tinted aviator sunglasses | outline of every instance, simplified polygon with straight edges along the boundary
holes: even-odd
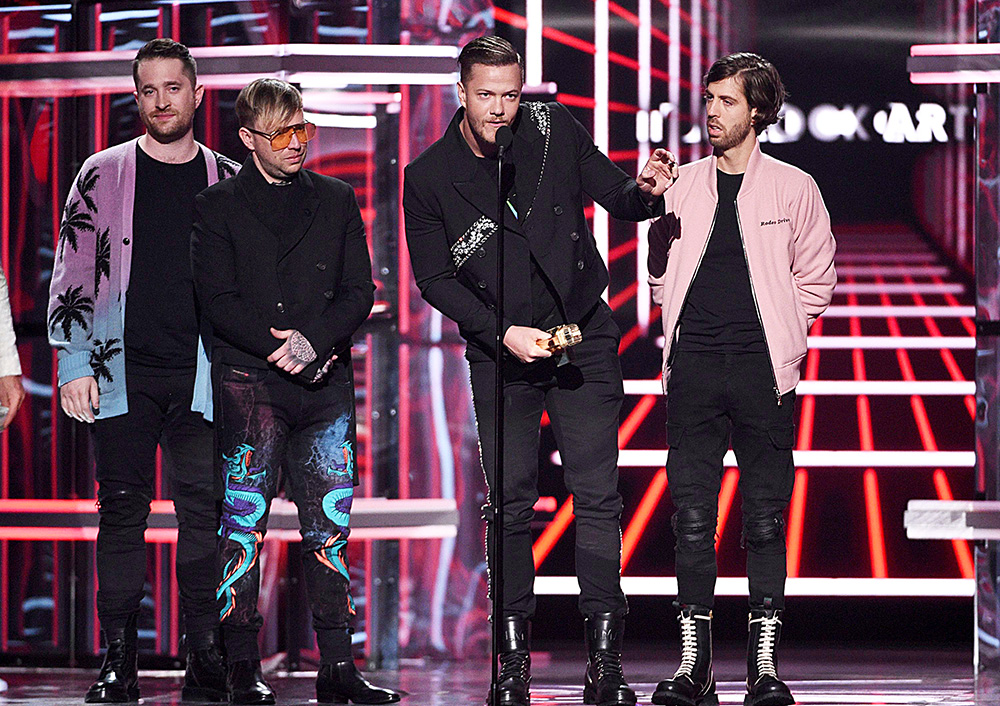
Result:
[[[313,123],[307,122],[300,123],[281,128],[270,133],[266,133],[249,128],[245,128],[250,132],[264,137],[269,140],[273,151],[279,151],[287,147],[290,144],[293,133],[301,143],[306,143],[315,137],[317,129]]]

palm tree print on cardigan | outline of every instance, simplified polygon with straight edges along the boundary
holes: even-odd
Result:
[[[96,212],[96,205],[91,195],[96,185],[99,178],[98,167],[94,166],[87,173],[80,177],[77,187],[82,198],[86,204],[90,212]]]
[[[220,154],[216,154],[217,177],[219,181],[226,179],[235,175],[241,166],[240,164]]]
[[[110,268],[111,252],[109,228],[107,228],[97,234],[97,238],[95,252],[95,276],[94,287],[95,285],[94,299],[98,299],[101,279],[110,277]]]
[[[50,332],[55,333],[56,326],[61,326],[66,342],[72,342],[72,327],[74,323],[79,324],[84,331],[88,330],[87,315],[93,315],[93,299],[82,295],[83,285],[76,287],[69,287],[64,293],[56,295],[60,304],[53,311],[49,320]]]
[[[96,232],[91,212],[80,210],[80,200],[72,199],[67,203],[60,231],[60,253],[63,254],[66,242],[69,242],[75,253],[78,249],[77,239],[80,232]]]
[[[113,382],[113,377],[107,364],[113,358],[122,352],[122,348],[116,345],[121,342],[119,338],[112,338],[105,342],[99,339],[95,340],[95,348],[91,357],[90,364],[94,373],[94,377],[98,382],[103,378],[109,383]]]

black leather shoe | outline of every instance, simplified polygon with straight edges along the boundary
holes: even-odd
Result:
[[[91,685],[85,696],[85,703],[125,703],[139,701],[139,690],[137,680],[137,638],[136,617],[132,616],[128,621],[125,628],[102,631],[108,649],[97,681]]]
[[[317,702],[324,703],[386,704],[398,702],[401,698],[399,693],[388,689],[377,687],[368,682],[355,666],[354,661],[321,664],[318,674],[316,684]]]
[[[230,703],[245,705],[268,704],[275,704],[275,695],[269,684],[263,678],[259,660],[240,660],[229,665],[227,682],[228,686]]]
[[[182,696],[182,701],[209,702],[228,702],[227,671],[215,631],[204,633],[186,636],[187,655],[186,666]]]
[[[787,685],[778,678],[776,649],[779,642],[782,623],[782,611],[771,608],[770,599],[765,599],[765,606],[751,606],[749,621],[747,694],[744,699],[744,706],[791,706],[795,701]]]
[[[624,617],[608,612],[587,616],[585,620],[585,640],[588,653],[588,662],[585,676],[584,703],[600,706],[634,706],[637,701],[636,695],[624,678],[622,664],[622,653],[624,626]]]

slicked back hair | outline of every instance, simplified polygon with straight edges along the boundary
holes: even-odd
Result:
[[[770,62],[755,53],[739,52],[721,58],[715,61],[703,79],[703,87],[735,76],[741,85],[749,106],[757,111],[753,124],[756,134],[760,135],[764,129],[778,121],[780,109],[788,96],[777,70]]]
[[[268,132],[282,125],[303,107],[302,96],[298,89],[290,83],[274,78],[261,78],[252,82],[242,89],[237,98],[235,107],[240,126]]]
[[[168,38],[159,38],[150,41],[140,48],[132,64],[133,79],[137,90],[139,89],[139,67],[141,62],[154,59],[177,59],[182,62],[184,72],[192,82],[192,86],[197,86],[197,68],[195,60],[186,46]]]
[[[464,46],[458,58],[461,80],[464,84],[470,75],[473,67],[477,64],[491,66],[502,66],[517,65],[520,69],[523,83],[525,70],[523,59],[511,43],[505,39],[495,36],[485,36],[474,39]]]

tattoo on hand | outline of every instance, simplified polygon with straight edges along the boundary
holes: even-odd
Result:
[[[289,339],[290,352],[297,358],[304,363],[311,363],[316,360],[317,356],[316,352],[306,337],[296,330]]]

